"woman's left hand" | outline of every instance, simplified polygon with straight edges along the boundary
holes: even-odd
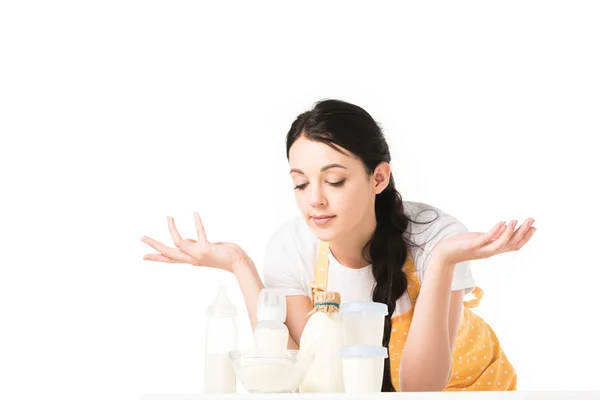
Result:
[[[518,251],[529,241],[536,230],[532,225],[535,221],[530,218],[525,221],[519,228],[515,230],[518,221],[514,220],[507,225],[504,221],[499,223],[487,233],[475,232],[469,232],[456,234],[442,240],[434,247],[432,255],[446,263],[453,265],[464,261],[489,258],[495,255],[512,251]]]

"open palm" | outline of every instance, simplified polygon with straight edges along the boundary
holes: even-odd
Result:
[[[175,247],[169,247],[151,238],[144,236],[141,240],[157,251],[159,254],[146,254],[143,260],[171,263],[184,263],[199,266],[206,266],[226,270],[231,272],[234,265],[246,259],[247,255],[239,246],[233,243],[221,242],[214,243],[208,242],[200,216],[195,212],[194,214],[198,241],[190,238],[183,239],[177,229],[174,221],[172,217],[168,217],[168,227]]]
[[[485,233],[479,232],[469,232],[456,234],[448,237],[440,241],[435,247],[433,251],[436,255],[449,262],[454,264],[464,261],[488,258],[495,255],[507,252],[520,250],[531,238],[536,229],[532,225],[535,221],[530,218],[525,221],[519,228],[515,230],[517,223],[515,219],[508,224],[501,222],[496,225],[489,231]]]

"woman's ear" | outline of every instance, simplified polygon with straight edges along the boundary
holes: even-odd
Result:
[[[375,169],[372,175],[373,185],[373,189],[375,194],[379,194],[384,191],[387,187],[390,181],[391,171],[390,164],[386,162],[381,162]]]

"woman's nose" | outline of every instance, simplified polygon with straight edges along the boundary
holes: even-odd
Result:
[[[321,186],[319,185],[312,185],[311,188],[310,199],[310,203],[311,207],[318,208],[325,206],[327,203],[324,193]]]

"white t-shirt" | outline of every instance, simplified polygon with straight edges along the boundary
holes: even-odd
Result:
[[[265,286],[279,288],[288,296],[304,295],[312,299],[312,289],[308,286],[314,279],[314,271],[317,255],[319,240],[310,229],[302,217],[299,216],[284,223],[272,236],[268,244],[265,256],[264,277]],[[421,245],[424,249],[409,245],[408,249],[416,268],[418,280],[422,284],[426,274],[426,268],[431,251],[439,241],[451,235],[469,231],[459,220],[437,208],[423,203],[403,201],[405,213],[413,220],[421,223],[410,223],[404,235],[414,243]],[[360,269],[353,269],[341,265],[330,252],[329,257],[329,269],[326,290],[340,293],[342,302],[357,301],[372,301],[372,291],[375,283],[370,265]],[[465,289],[465,293],[469,293],[476,285],[472,275],[469,262],[456,264],[451,290]],[[409,295],[406,291],[398,301],[394,315],[409,311],[411,303]]]

